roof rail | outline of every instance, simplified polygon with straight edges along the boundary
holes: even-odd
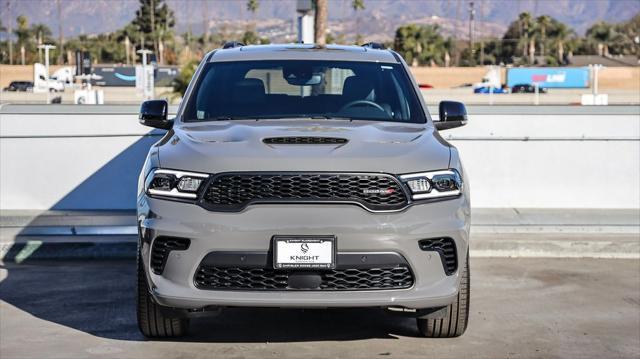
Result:
[[[386,49],[385,45],[381,43],[375,42],[369,42],[362,45],[360,46],[365,47],[367,47],[373,49]]]
[[[245,44],[237,41],[228,41],[230,42],[225,42],[222,48],[225,49],[233,48],[238,47],[245,46]]]

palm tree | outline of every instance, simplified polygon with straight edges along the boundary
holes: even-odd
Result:
[[[431,25],[419,26],[414,24],[410,24],[399,27],[396,31],[394,42],[394,49],[402,55],[406,61],[412,66],[416,66],[422,64],[433,64],[435,63],[442,64],[447,50],[447,44],[440,34],[439,29],[437,25]]]
[[[39,46],[45,43],[50,42],[52,33],[49,27],[43,24],[35,24],[31,26],[30,32],[35,39],[37,45]],[[42,50],[38,47],[38,62],[42,63]]]
[[[21,64],[25,66],[25,57],[26,47],[29,43],[29,40],[31,36],[31,32],[28,26],[28,19],[23,15],[19,15],[16,20],[18,28],[14,30],[14,34],[16,35],[17,39],[17,44],[19,45],[21,53]]]
[[[547,30],[551,24],[551,18],[546,15],[541,15],[536,20],[537,25],[537,29],[540,35],[540,52],[543,58],[546,54],[545,45],[547,38]]]
[[[529,56],[530,62],[532,62],[532,54],[528,51],[531,46],[530,40],[529,39],[530,35],[533,35],[534,27],[531,14],[527,12],[522,12],[518,17],[519,24],[520,30],[520,43],[521,44],[517,45],[522,47],[523,57]]]
[[[591,42],[596,44],[598,49],[598,56],[609,56],[609,45],[612,40],[615,36],[615,30],[613,25],[603,21],[599,21],[588,29],[586,35],[587,39]]]
[[[134,41],[140,37],[139,28],[130,23],[120,30],[116,32],[116,41],[124,43],[125,51],[125,62],[128,64],[135,62],[135,43]]]
[[[563,23],[557,23],[554,30],[553,29],[553,34],[550,34],[557,49],[557,57],[560,64],[564,63],[564,57],[565,45],[570,37],[574,35],[574,31],[567,26]]]
[[[358,10],[364,10],[365,8],[364,0],[352,0],[352,2],[351,6],[354,11],[356,14],[356,43],[360,42],[359,23],[359,17],[357,14]]]

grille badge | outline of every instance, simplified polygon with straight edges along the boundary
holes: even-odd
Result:
[[[386,195],[393,194],[395,191],[396,190],[392,188],[389,188],[385,189],[364,189],[363,192],[365,194],[377,194]]]

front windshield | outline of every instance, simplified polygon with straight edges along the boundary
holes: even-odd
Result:
[[[280,60],[282,61],[248,61],[207,63],[184,110],[183,121],[195,121],[282,118],[337,118],[415,123],[425,123],[426,119],[405,70],[400,64],[388,64],[369,62]]]

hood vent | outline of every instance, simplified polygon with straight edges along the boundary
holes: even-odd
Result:
[[[344,138],[326,137],[307,137],[297,136],[295,137],[278,137],[266,138],[262,141],[266,144],[287,145],[327,145],[344,144],[348,142],[348,140]]]

